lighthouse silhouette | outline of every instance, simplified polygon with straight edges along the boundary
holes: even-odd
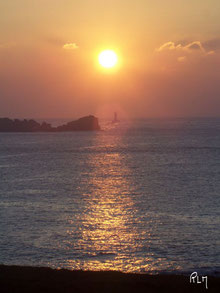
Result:
[[[114,112],[114,118],[112,122],[112,123],[116,123],[120,121],[118,120],[117,116],[117,112]]]

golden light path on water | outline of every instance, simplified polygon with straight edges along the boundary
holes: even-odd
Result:
[[[0,165],[5,167],[0,185],[0,203],[2,223],[0,250],[4,252],[1,256],[1,263],[11,265],[47,266],[57,268],[91,270],[113,270],[155,273],[163,272],[182,273],[207,268],[207,273],[219,271],[219,250],[217,244],[220,238],[218,231],[219,224],[218,219],[219,187],[217,157],[215,139],[218,128],[213,133],[213,139],[208,146],[211,150],[207,151],[207,136],[213,124],[208,123],[201,138],[201,122],[195,124],[196,131],[188,127],[188,121],[184,120],[187,126],[180,130],[173,128],[175,123],[184,123],[178,119],[165,122],[171,125],[163,129],[165,121],[158,122],[146,121],[120,122],[114,128],[109,121],[107,130],[98,132],[85,132],[40,134],[4,134],[5,144],[0,147],[2,153]],[[201,152],[210,156],[205,166],[201,160]],[[196,134],[198,140],[192,148],[192,135]],[[215,189],[209,190],[209,181]],[[213,175],[208,171],[213,168]]]
[[[85,257],[82,259],[69,259],[66,266],[72,269],[95,270],[118,270],[130,272],[135,271],[151,271],[153,262],[153,257],[147,257],[143,258],[141,251],[142,240],[150,237],[150,228],[146,227],[141,230],[138,227],[137,209],[134,204],[133,197],[133,185],[131,184],[132,174],[126,163],[126,159],[125,154],[112,151],[106,152],[109,148],[111,150],[122,141],[115,141],[115,137],[111,136],[107,138],[101,135],[97,135],[94,145],[105,145],[106,150],[102,152],[95,152],[90,155],[89,164],[92,170],[89,182],[90,189],[90,193],[84,195],[84,210],[80,220],[83,224],[79,227],[81,235],[76,246],[74,245],[75,249],[83,251]],[[73,231],[68,231],[68,235],[74,233]],[[107,140],[103,143],[102,139]]]

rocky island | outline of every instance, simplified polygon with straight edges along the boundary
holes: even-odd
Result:
[[[57,127],[54,127],[49,124],[45,122],[41,123],[39,123],[32,119],[29,120],[25,119],[24,120],[4,118],[0,118],[0,132],[57,132],[78,131],[95,131],[100,130],[100,128],[98,120],[99,119],[92,115],[88,115],[90,116],[86,116],[79,119]]]

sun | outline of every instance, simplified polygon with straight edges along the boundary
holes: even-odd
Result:
[[[99,63],[101,66],[108,69],[109,68],[111,68],[117,65],[118,61],[118,58],[116,53],[112,50],[105,50],[101,52],[98,57]]]

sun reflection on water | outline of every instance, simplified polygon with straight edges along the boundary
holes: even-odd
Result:
[[[84,194],[84,211],[81,216],[79,229],[81,234],[74,248],[80,250],[82,254],[82,258],[72,259],[68,259],[68,267],[73,269],[94,270],[107,270],[138,271],[139,267],[148,270],[149,266],[147,258],[144,262],[142,256],[132,258],[132,254],[136,255],[141,245],[140,237],[146,237],[147,231],[139,231],[136,216],[137,210],[134,204],[133,198],[132,174],[126,163],[126,155],[116,152],[105,152],[91,153],[89,157],[89,164],[91,168],[89,183],[90,191],[88,194]],[[110,141],[104,143],[112,149],[119,141]],[[104,139],[101,135],[96,139]],[[96,141],[96,146],[101,142]]]

